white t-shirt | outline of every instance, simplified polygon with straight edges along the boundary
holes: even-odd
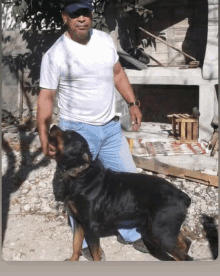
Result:
[[[89,42],[85,45],[80,44],[72,40],[64,34],[60,37],[48,51],[43,56],[41,65],[40,82],[40,87],[47,89],[58,89],[59,94],[58,101],[58,106],[60,110],[60,118],[96,125],[102,125],[106,123],[115,116],[115,98],[113,66],[118,60],[118,56],[112,39],[110,35],[104,32],[94,29],[90,29],[91,35]]]

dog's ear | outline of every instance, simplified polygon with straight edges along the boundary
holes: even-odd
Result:
[[[86,163],[90,165],[93,165],[94,163],[91,152],[90,151],[88,152],[83,154],[83,158]]]
[[[53,125],[50,129],[50,133],[52,136],[54,132],[58,131],[62,131],[57,125]]]
[[[62,152],[64,147],[63,136],[63,131],[57,126],[55,125],[54,124],[50,130],[49,136],[48,137],[49,143],[56,147],[58,152],[60,153]]]
[[[85,160],[88,164],[90,162],[90,158],[88,154],[86,153],[84,153],[83,156],[84,162]]]

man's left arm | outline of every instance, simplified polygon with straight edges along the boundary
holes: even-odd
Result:
[[[113,70],[114,72],[114,76],[115,86],[118,91],[122,96],[128,104],[136,101],[135,96],[133,90],[125,73],[120,63],[118,61],[114,66]],[[129,108],[131,119],[132,124],[132,128],[135,132],[136,131],[140,128],[141,124],[142,115],[139,106],[135,105],[134,105]]]

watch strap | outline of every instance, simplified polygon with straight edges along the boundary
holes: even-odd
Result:
[[[129,103],[128,106],[129,107],[136,105],[140,107],[140,101],[138,99],[137,101]]]

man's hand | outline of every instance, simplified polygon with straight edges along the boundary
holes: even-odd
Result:
[[[48,151],[47,156],[51,158],[55,158],[57,152],[56,147],[50,144],[48,144]]]
[[[42,151],[45,155],[47,157],[51,158],[55,158],[57,152],[56,147],[51,144],[50,145],[47,141],[46,143],[43,143],[42,147]]]
[[[114,66],[114,76],[115,86],[119,93],[120,93],[127,103],[135,102],[136,101],[135,97],[131,84],[130,84],[126,74],[125,73],[119,61]],[[132,127],[133,131],[138,131],[141,125],[142,114],[138,106],[136,105],[134,105],[129,108],[131,119]]]
[[[131,118],[132,130],[134,131],[138,131],[141,125],[141,123],[142,115],[140,110],[138,106],[136,105],[129,107],[129,109]]]

